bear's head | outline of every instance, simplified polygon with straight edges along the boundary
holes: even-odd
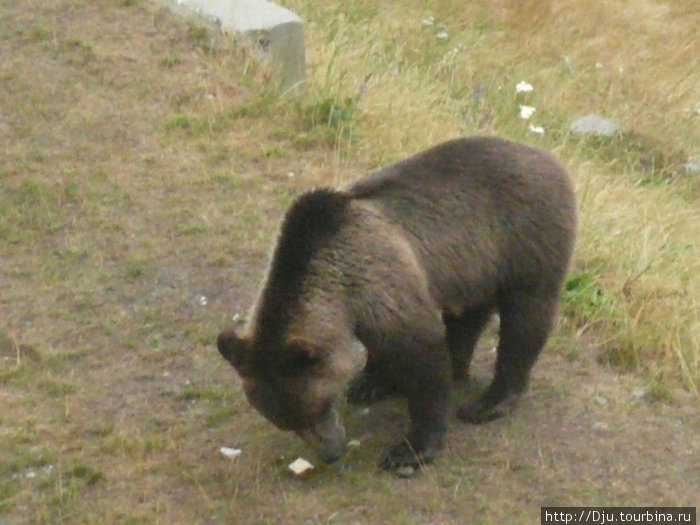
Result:
[[[218,335],[217,346],[221,354],[236,370],[242,379],[246,396],[251,405],[273,424],[283,430],[293,431],[313,448],[322,460],[328,463],[334,462],[342,456],[346,448],[345,431],[338,412],[338,404],[346,383],[359,365],[342,363],[328,348],[302,337],[291,337],[270,349],[270,343],[254,342],[231,331]],[[268,347],[260,349],[266,343]]]

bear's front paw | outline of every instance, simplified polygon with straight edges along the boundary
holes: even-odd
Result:
[[[522,396],[521,390],[504,394],[500,393],[496,396],[493,396],[491,387],[487,392],[474,402],[463,405],[459,408],[457,414],[459,418],[466,422],[474,424],[483,424],[505,416],[514,410]]]
[[[387,385],[383,384],[376,378],[374,374],[363,372],[351,381],[347,389],[347,399],[350,404],[359,404],[368,405],[379,401],[391,396],[393,391]]]
[[[380,465],[384,470],[391,471],[402,476],[410,476],[419,468],[422,462],[420,456],[416,453],[408,442],[406,440],[395,447],[385,456]]]

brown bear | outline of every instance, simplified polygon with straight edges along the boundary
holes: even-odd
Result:
[[[434,458],[443,447],[448,423],[452,377],[464,378],[479,335],[494,311],[500,315],[498,354],[492,383],[476,402],[459,407],[458,416],[465,421],[484,422],[498,416],[497,404],[525,389],[531,369],[550,332],[557,309],[561,286],[572,254],[576,229],[576,203],[570,179],[561,164],[545,151],[498,138],[478,137],[449,141],[373,174],[344,190],[316,189],[298,197],[285,215],[264,284],[243,337],[230,330],[219,334],[217,348],[239,373],[249,402],[279,428],[293,431],[313,446],[324,461],[331,462],[342,456],[346,443],[338,409],[341,396],[349,391],[352,400],[370,400],[392,390],[407,399],[411,425],[407,438],[390,450],[381,463],[385,469],[415,467]]]

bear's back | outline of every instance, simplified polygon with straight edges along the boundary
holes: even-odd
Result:
[[[367,200],[378,206],[390,221],[402,228],[425,268],[433,285],[433,292],[441,302],[462,302],[495,294],[504,287],[525,286],[545,280],[560,281],[566,269],[573,247],[576,225],[575,199],[569,176],[559,162],[545,151],[498,138],[476,137],[447,142],[377,172],[351,186],[348,193],[355,199]]]

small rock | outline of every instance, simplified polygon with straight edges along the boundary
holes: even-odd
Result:
[[[314,465],[307,460],[299,456],[296,460],[289,464],[288,468],[297,476],[302,475],[310,470],[314,469]]]
[[[208,301],[207,302],[207,298],[205,295],[201,295],[199,298],[200,305],[202,306],[206,306]]]
[[[436,38],[440,40],[446,40],[449,36],[447,32],[446,31],[442,31],[436,34]]]
[[[576,120],[572,123],[570,128],[572,132],[579,134],[591,134],[601,136],[612,136],[622,131],[618,124],[610,120],[595,114],[590,114]]]
[[[350,448],[359,448],[361,444],[362,443],[358,440],[354,439],[348,442],[347,445]]]
[[[477,84],[472,90],[471,96],[473,102],[477,105],[481,105],[487,92],[486,86],[482,84]]]
[[[631,395],[636,398],[641,398],[645,396],[646,394],[646,390],[642,388],[636,388],[631,391]]]
[[[288,178],[293,178],[295,177],[295,173],[292,171],[290,172],[288,172],[287,175]]]
[[[696,153],[698,154],[691,155],[687,163],[683,164],[683,169],[686,173],[691,174],[695,174],[700,173],[700,153]]]
[[[594,430],[609,430],[609,427],[607,423],[603,422],[595,422],[592,426],[593,431]]]
[[[541,126],[536,126],[532,124],[528,124],[528,130],[532,132],[540,135],[544,135],[545,131],[543,127]]]
[[[434,18],[433,16],[429,16],[422,20],[421,24],[424,26],[433,26],[435,22]]]

